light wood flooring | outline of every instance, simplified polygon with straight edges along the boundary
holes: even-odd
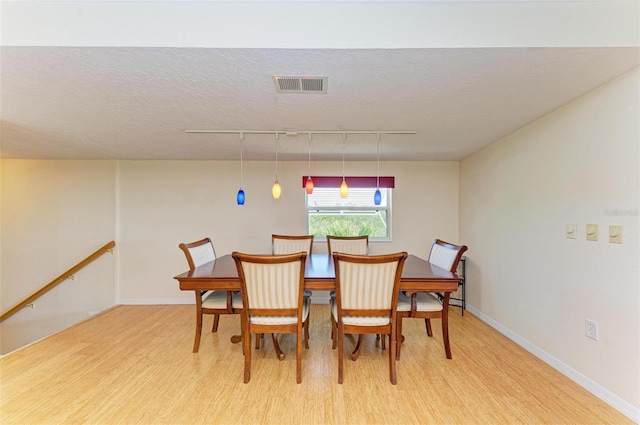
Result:
[[[295,378],[295,335],[280,336],[285,361],[277,360],[269,337],[259,351],[252,350],[251,382],[243,384],[243,358],[240,345],[231,345],[228,339],[239,330],[239,316],[222,316],[218,333],[210,333],[211,317],[206,315],[199,354],[192,353],[195,320],[194,305],[171,305],[167,306],[118,306],[91,319],[1,359],[0,424],[11,424],[442,424],[632,424],[630,420],[467,312],[462,318],[457,307],[450,312],[450,334],[453,360],[445,359],[439,320],[434,320],[434,338],[426,337],[423,320],[410,319],[403,322],[406,339],[397,369],[398,385],[390,385],[387,352],[381,351],[372,335],[367,336],[359,359],[355,363],[345,356],[344,385],[337,384],[337,353],[331,349],[329,313],[328,305],[312,305],[310,350],[304,350],[302,384],[297,385]],[[352,338],[345,343],[345,350],[351,350],[355,342]]]

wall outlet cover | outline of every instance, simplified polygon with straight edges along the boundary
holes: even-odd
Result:
[[[612,243],[622,244],[623,242],[623,226],[619,225],[610,225],[609,228],[609,242]]]
[[[598,239],[598,224],[587,224],[586,227],[586,239],[590,241],[597,241]]]
[[[568,239],[576,239],[577,237],[577,224],[566,224],[566,231],[565,231],[567,240]]]

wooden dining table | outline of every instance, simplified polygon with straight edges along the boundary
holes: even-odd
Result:
[[[456,274],[435,265],[415,255],[409,255],[404,264],[402,272],[399,290],[409,295],[416,292],[436,292],[444,294],[442,323],[443,333],[448,331],[448,311],[450,294],[458,289],[461,278]],[[178,275],[173,278],[178,280],[180,289],[192,291],[215,290],[230,290],[237,291],[241,290],[241,285],[233,257],[229,254]],[[335,272],[332,255],[327,254],[311,254],[306,258],[304,288],[308,290],[335,290]],[[238,342],[240,337],[234,336],[231,341]]]
[[[406,260],[402,272],[399,290],[410,293],[417,292],[440,292],[444,294],[449,294],[457,290],[461,278],[456,274],[441,268],[415,255],[409,255]],[[173,277],[179,281],[180,290],[240,290],[241,286],[234,260],[231,255],[227,254],[193,269]],[[308,290],[335,290],[335,271],[332,257],[327,254],[311,254],[307,259],[305,267],[305,277],[304,288]],[[445,312],[449,303],[445,303],[444,308]]]

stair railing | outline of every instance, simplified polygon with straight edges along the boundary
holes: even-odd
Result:
[[[65,280],[74,278],[74,274],[107,252],[113,253],[114,241],[111,241],[90,255],[46,285],[28,297],[0,316],[0,323],[25,307],[32,306],[33,301],[49,291]]]

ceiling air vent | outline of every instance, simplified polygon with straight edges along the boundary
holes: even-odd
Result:
[[[304,93],[327,94],[327,89],[328,77],[308,76],[301,77],[299,76],[275,76],[273,77],[277,93]]]

